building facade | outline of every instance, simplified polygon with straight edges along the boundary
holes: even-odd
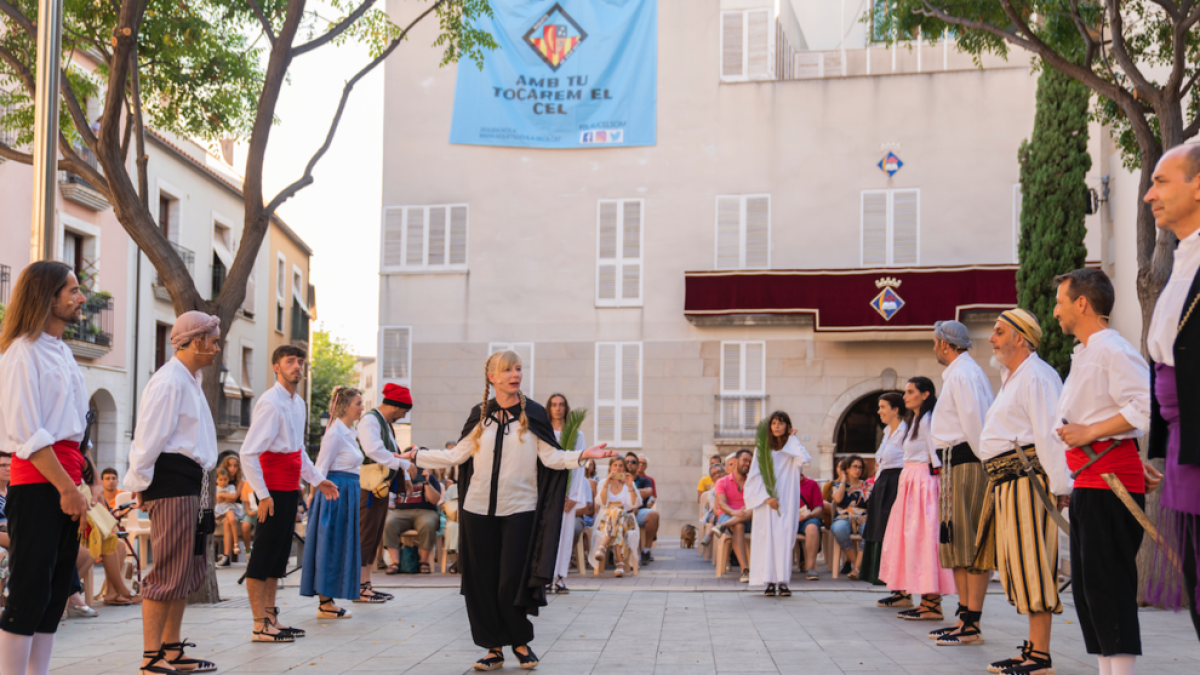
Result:
[[[983,59],[981,69],[949,42],[883,48],[852,4],[749,0],[662,0],[659,5],[658,138],[655,146],[596,150],[542,150],[448,144],[456,69],[439,67],[440,52],[413,50],[386,65],[378,388],[391,381],[409,385],[421,403],[411,414],[414,443],[435,447],[459,434],[471,406],[479,402],[483,360],[495,349],[514,347],[525,361],[525,393],[540,401],[559,391],[576,407],[588,407],[587,439],[647,455],[668,530],[695,515],[695,488],[710,454],[750,446],[756,422],[775,409],[786,411],[815,460],[811,473],[828,478],[839,456],[874,453],[877,441],[876,398],[918,374],[941,380],[931,349],[933,320],[960,318],[973,330],[976,358],[998,385],[986,339],[999,310],[1014,305],[1019,204],[1017,147],[1032,131],[1036,82],[1027,54]],[[1100,216],[1088,217],[1088,259],[1103,260]],[[436,26],[419,25],[412,44],[431,44]],[[388,9],[399,24],[416,10],[393,0]]]

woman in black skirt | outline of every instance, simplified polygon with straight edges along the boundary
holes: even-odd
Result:
[[[521,358],[512,350],[493,353],[485,363],[485,387],[482,404],[474,407],[455,448],[444,450],[414,450],[402,455],[424,469],[438,469],[461,465],[459,477],[460,527],[458,562],[473,641],[489,653],[475,664],[475,670],[496,670],[504,665],[503,646],[510,646],[523,669],[535,668],[539,660],[529,647],[534,629],[527,615],[535,615],[546,603],[544,587],[553,581],[569,469],[577,468],[585,459],[617,456],[616,452],[604,450],[604,444],[576,453],[560,449],[544,407],[521,393]],[[496,398],[489,400],[490,387],[494,387]]]
[[[869,497],[865,527],[863,532],[864,550],[860,579],[880,586],[884,582],[878,578],[883,540],[891,510],[896,497],[900,473],[903,467],[903,441],[907,427],[908,414],[901,394],[889,391],[878,398],[878,414],[884,426],[882,443],[876,453],[876,478]],[[886,601],[903,603],[903,599],[890,596]],[[908,604],[888,604],[884,606],[911,606],[911,598]]]

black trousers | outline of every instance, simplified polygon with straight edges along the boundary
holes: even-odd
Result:
[[[1137,602],[1138,580],[1136,558],[1144,533],[1143,528],[1115,494],[1111,490],[1092,488],[1075,488],[1070,501],[1071,519],[1070,549],[1072,574],[1072,589],[1079,621],[1088,653],[1109,656],[1124,654],[1138,655],[1142,654]],[[1134,501],[1144,509],[1145,498],[1143,494],[1131,494]]]
[[[483,516],[460,510],[460,536],[467,544],[460,547],[459,567],[462,578],[462,588],[474,642],[481,648],[527,645],[534,639],[534,630],[524,608],[515,604],[533,533],[534,513],[530,512],[504,516]]]
[[[0,619],[0,630],[28,637],[36,633],[55,633],[67,603],[76,570],[75,565],[80,546],[79,525],[61,510],[59,492],[52,484],[44,483],[9,487],[7,498],[8,531],[11,539],[9,597]]]
[[[273,515],[263,521],[261,507],[259,514],[259,523],[255,533],[254,544],[247,566],[246,578],[264,581],[270,578],[278,579],[286,576],[288,559],[290,555],[301,491],[272,491],[269,492],[273,502]]]

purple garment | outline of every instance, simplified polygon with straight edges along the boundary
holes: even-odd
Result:
[[[1172,510],[1200,516],[1200,465],[1179,465],[1179,459],[1181,434],[1179,424],[1180,414],[1174,368],[1160,363],[1155,363],[1155,394],[1159,404],[1161,414],[1168,426],[1167,456],[1166,458],[1161,502],[1163,506]]]

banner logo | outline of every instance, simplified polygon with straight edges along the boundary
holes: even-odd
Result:
[[[870,306],[883,317],[885,321],[890,321],[900,310],[906,302],[895,291],[901,284],[900,280],[890,277],[876,280],[875,285],[883,290],[870,301]]]
[[[557,70],[577,49],[587,38],[587,33],[557,3],[533,25],[524,36],[524,40],[553,71]]]

